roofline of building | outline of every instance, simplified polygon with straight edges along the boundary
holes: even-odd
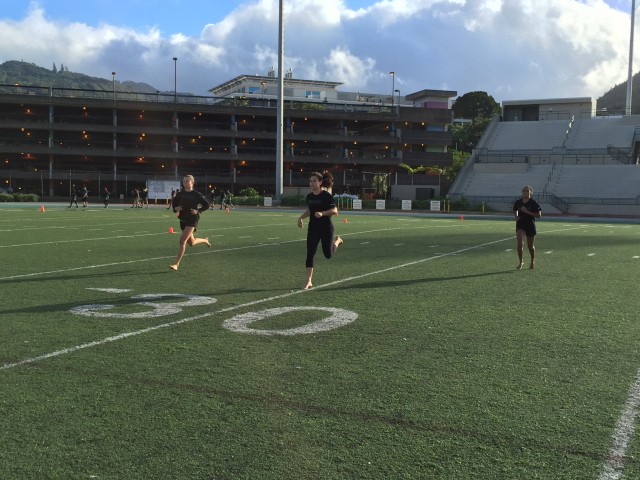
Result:
[[[405,96],[405,100],[412,100],[427,96],[447,98],[451,98],[457,96],[457,91],[438,90],[430,89],[425,89]]]
[[[263,82],[274,83],[278,81],[278,77],[265,76],[261,75],[240,75],[222,84],[207,90],[215,96],[216,94],[229,89],[237,85],[240,85],[248,80]],[[340,82],[320,81],[289,78],[285,78],[285,83],[290,84],[309,85],[329,87],[334,89],[338,86],[343,84]]]
[[[502,101],[503,106],[519,105],[530,104],[547,104],[570,103],[591,103],[594,101],[592,97],[572,97],[570,98],[556,98],[540,99],[518,100]]]

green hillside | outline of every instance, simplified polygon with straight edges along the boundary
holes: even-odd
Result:
[[[15,84],[35,86],[44,86],[113,91],[113,78],[105,79],[72,72],[62,65],[57,66],[54,71],[54,66],[48,69],[30,63],[19,61],[7,61],[0,65],[0,84]],[[122,92],[147,93],[157,93],[157,89],[145,83],[139,83],[127,81],[121,82],[116,80],[115,85],[116,90]]]
[[[597,101],[597,109],[602,110],[606,109],[609,113],[621,114],[624,112],[626,103],[626,97],[627,81],[617,85],[616,85],[601,97]],[[640,86],[640,74],[634,74],[632,81],[632,112],[636,113],[640,111],[640,94],[638,94]]]

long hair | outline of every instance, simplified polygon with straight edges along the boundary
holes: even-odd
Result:
[[[334,182],[332,174],[328,171],[324,171],[323,173],[315,172],[311,173],[310,177],[316,177],[320,182],[322,187],[326,189],[331,192]]]

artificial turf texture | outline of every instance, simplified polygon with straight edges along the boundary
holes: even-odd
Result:
[[[134,209],[120,207],[73,209],[51,206],[43,213],[34,206],[0,207],[0,366],[0,479],[44,479],[597,479],[608,459],[614,431],[640,367],[637,279],[640,267],[640,224],[538,220],[537,269],[518,271],[513,220],[342,213],[333,222],[345,242],[330,262],[317,253],[313,290],[303,291],[306,230],[296,228],[297,211],[259,208],[204,212],[196,235],[209,237],[214,246],[189,248],[178,272],[169,270],[177,249],[177,221],[166,208]],[[332,314],[325,307],[358,315],[355,321],[306,334],[266,335],[321,323]],[[242,314],[294,307],[247,325],[244,334],[225,327]],[[624,458],[625,479],[640,475],[639,441],[633,436]]]

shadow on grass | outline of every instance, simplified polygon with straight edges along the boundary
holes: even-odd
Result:
[[[437,282],[443,282],[476,278],[516,273],[519,271],[514,267],[513,269],[490,272],[486,272],[475,274],[463,275],[444,277],[416,278],[395,281],[384,280],[359,283],[357,279],[354,279],[352,284],[348,285],[339,285],[323,288],[323,290],[341,290],[350,289],[373,288],[389,288]]]

